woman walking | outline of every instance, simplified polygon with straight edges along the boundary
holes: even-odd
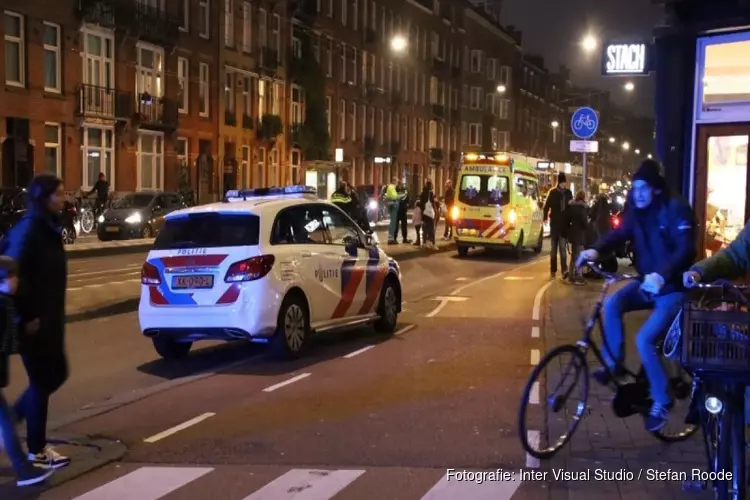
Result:
[[[28,187],[29,204],[27,213],[9,232],[3,253],[18,263],[19,288],[16,295],[15,305],[20,319],[21,356],[29,379],[29,386],[16,403],[14,409],[19,420],[26,422],[29,459],[35,466],[48,469],[56,469],[70,464],[70,459],[61,455],[48,445],[46,433],[49,397],[61,387],[68,377],[68,368],[64,345],[65,301],[67,278],[67,262],[61,234],[60,215],[64,205],[64,194],[62,181],[54,175],[43,174],[35,177]]]
[[[423,243],[426,248],[433,249],[437,249],[435,238],[435,229],[437,209],[431,180],[427,180],[419,199],[419,204],[422,216],[423,239]]]

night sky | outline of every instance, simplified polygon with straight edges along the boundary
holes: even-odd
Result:
[[[577,44],[585,34],[591,32],[600,40],[628,41],[629,36],[642,37],[647,41],[651,41],[653,29],[662,16],[663,8],[653,5],[651,0],[555,0],[504,0],[502,11],[502,24],[515,26],[523,31],[523,48],[528,53],[543,54],[548,69],[556,71],[560,62],[570,66],[573,83],[602,89],[611,88],[613,97],[619,104],[631,107],[641,114],[653,115],[653,77],[640,77],[631,79],[637,87],[633,93],[627,93],[621,89],[627,79],[601,77],[599,50],[587,56]]]

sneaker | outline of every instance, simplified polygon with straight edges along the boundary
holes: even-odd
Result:
[[[16,483],[18,487],[23,487],[35,485],[43,482],[51,476],[54,472],[54,470],[45,470],[34,467],[28,467],[28,469],[19,474]]]
[[[669,413],[669,407],[672,405],[664,405],[654,402],[648,415],[645,416],[644,420],[647,431],[652,432],[656,432],[662,429],[667,424]]]
[[[28,458],[34,466],[44,469],[58,469],[69,465],[71,461],[70,458],[63,456],[50,446],[47,446],[40,454],[29,454]]]

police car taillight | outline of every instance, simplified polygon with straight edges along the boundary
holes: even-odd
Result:
[[[231,283],[253,281],[264,277],[270,272],[275,261],[274,255],[263,255],[233,263],[226,273],[225,282]]]
[[[161,285],[161,278],[158,269],[152,264],[147,262],[142,266],[141,275],[141,280],[143,285]]]

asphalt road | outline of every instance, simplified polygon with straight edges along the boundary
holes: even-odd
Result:
[[[259,348],[243,345],[200,346],[185,362],[169,364],[157,359],[148,342],[139,336],[134,313],[78,324],[67,338],[72,367],[70,380],[53,399],[51,413],[62,434],[104,435],[122,440],[130,449],[124,461],[65,483],[37,498],[68,500],[95,489],[86,499],[243,499],[330,498],[368,500],[426,498],[438,499],[539,498],[542,492],[518,480],[517,472],[527,460],[516,438],[516,415],[521,389],[529,371],[535,296],[549,282],[546,258],[531,253],[519,262],[508,256],[479,253],[462,260],[450,252],[403,263],[406,310],[400,318],[402,333],[387,340],[363,330],[322,337],[304,359],[289,363],[273,363],[261,358]],[[446,468],[516,471],[515,481],[474,482],[445,481]],[[20,366],[13,366],[11,396],[20,390]],[[104,410],[109,411],[67,424],[63,423]]]

